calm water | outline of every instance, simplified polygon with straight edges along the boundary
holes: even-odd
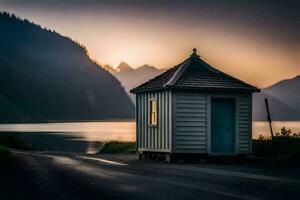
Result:
[[[273,123],[272,121],[272,126],[274,133],[279,132],[284,125],[287,128],[291,129],[292,133],[299,133],[300,131],[300,121],[274,121]],[[255,121],[257,122],[253,122],[253,138],[257,138],[261,133],[264,136],[270,136],[270,130],[268,122],[261,122]]]
[[[113,140],[124,141],[135,141],[135,122],[79,122],[77,123],[44,123],[22,124],[4,124],[0,125],[0,132],[27,132],[27,133],[31,132],[48,133],[46,134],[58,133],[62,135],[69,135],[73,136],[78,137],[82,140],[91,141],[109,141]]]
[[[30,144],[33,148],[38,150],[55,151],[82,152],[87,153],[97,153],[102,147],[104,142],[115,140],[120,141],[135,141],[135,122],[79,122],[77,123],[44,123],[22,124],[0,124],[0,132],[4,132],[8,132]],[[8,133],[1,133],[6,134]]]
[[[124,141],[135,141],[135,122],[80,122],[76,123],[46,123],[24,124],[0,124],[0,132],[10,132],[23,140],[31,144],[35,148],[40,150],[61,151],[83,152],[88,153],[97,153],[101,148],[104,142],[113,140]],[[284,126],[291,129],[293,133],[296,132],[300,132],[300,121],[290,121],[288,122],[278,121],[273,123],[274,133],[281,130],[280,129]],[[269,127],[267,122],[253,122],[253,138],[257,138],[261,134],[268,137],[270,134]]]

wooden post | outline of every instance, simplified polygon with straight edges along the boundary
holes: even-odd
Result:
[[[136,93],[135,97],[136,95],[136,99],[135,112],[135,116],[136,132],[136,153],[138,153],[138,144],[139,146],[138,139],[138,133],[139,129],[138,129],[140,125],[138,124],[141,123],[137,120],[139,120],[138,117],[138,112],[142,112],[138,110],[138,105],[139,107],[138,100],[138,96]]]
[[[272,121],[269,108],[268,100],[269,99],[265,98],[265,102],[267,114],[267,121],[268,119],[271,135],[272,143],[275,155],[277,156],[277,151],[275,142],[274,137],[272,126]]]

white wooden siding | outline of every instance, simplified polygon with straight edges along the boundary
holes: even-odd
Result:
[[[222,98],[234,98],[236,102],[236,153],[243,154],[247,154],[251,153],[252,137],[252,95],[244,94],[210,94],[176,93],[172,93],[169,91],[159,91],[140,94],[137,95],[137,135],[138,151],[145,151],[166,152],[179,153],[210,153],[210,108],[210,102],[211,98],[219,97]],[[149,125],[150,107],[149,103],[151,98],[156,98],[158,105],[158,121],[157,126],[153,126]]]
[[[247,95],[243,96],[240,96],[238,103],[238,149],[238,153],[242,154],[246,154],[251,153],[252,137],[252,109],[251,105],[252,105],[251,99],[251,95]]]
[[[171,136],[171,132],[172,122],[170,118],[171,116],[171,101],[172,95],[170,91],[159,91],[157,92],[152,92],[137,94],[137,100],[136,104],[137,108],[137,145],[139,151],[146,151],[167,152],[171,152],[171,142],[170,144]],[[150,106],[149,104],[151,99],[157,99],[157,106],[158,110],[157,115],[157,126],[150,125],[149,121],[150,113]]]
[[[175,107],[173,115],[174,119],[174,141],[173,139],[174,151],[176,153],[206,153],[207,139],[207,100],[206,96],[201,94],[181,93],[176,93],[176,95],[173,95]]]

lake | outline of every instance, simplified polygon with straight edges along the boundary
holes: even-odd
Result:
[[[37,149],[41,150],[58,151],[70,151],[74,152],[97,153],[102,146],[104,142],[115,140],[122,141],[135,141],[135,122],[129,121],[131,122],[84,122],[62,123],[48,123],[4,124],[0,124],[0,132],[9,132],[29,143]],[[273,124],[274,133],[278,132],[284,126],[291,129],[293,133],[300,132],[300,121],[275,121]],[[257,138],[261,134],[265,136],[270,136],[269,126],[267,122],[253,122],[253,138]]]
[[[102,147],[104,142],[115,140],[120,141],[135,141],[135,122],[84,122],[62,123],[32,123],[20,124],[0,124],[0,132],[7,132],[32,145],[34,149],[49,151],[66,151],[70,152],[97,153]]]

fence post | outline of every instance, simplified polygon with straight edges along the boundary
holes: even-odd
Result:
[[[269,126],[271,134],[272,144],[275,156],[277,156],[278,155],[276,146],[273,132],[272,125],[272,121],[269,108],[268,100],[267,98],[263,99],[265,100],[265,104],[267,113],[267,119],[269,123]]]

